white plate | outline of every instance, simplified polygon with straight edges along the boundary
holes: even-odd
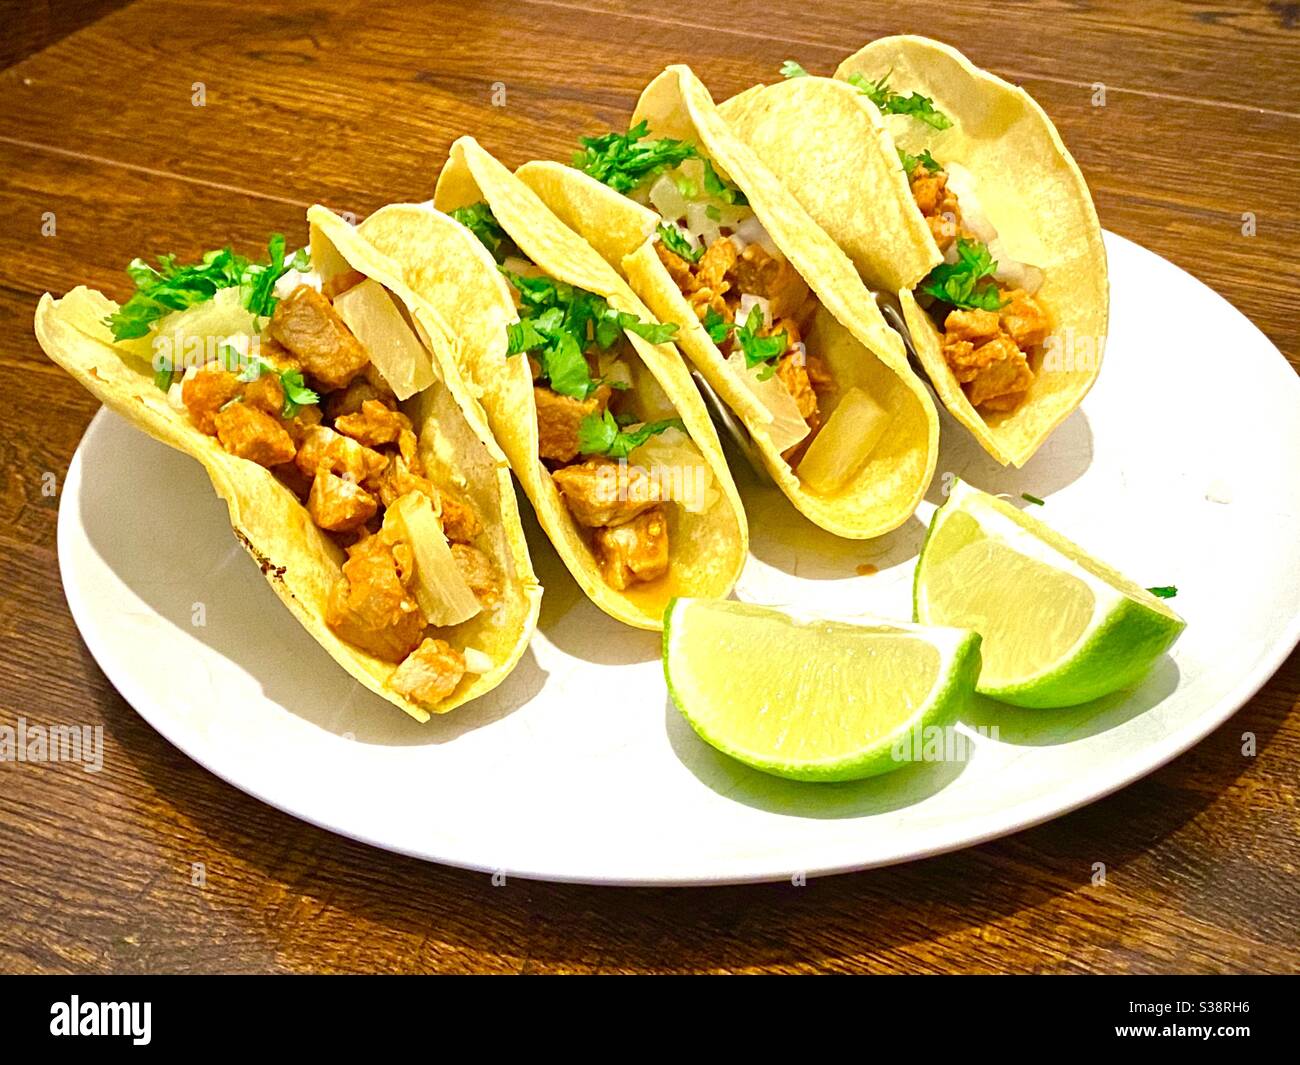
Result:
[[[1223,722],[1270,677],[1300,637],[1300,477],[1300,381],[1253,324],[1192,277],[1128,241],[1108,235],[1113,295],[1112,336],[1099,384],[1024,470],[1001,470],[945,417],[938,472],[928,501],[909,524],[873,544],[837,540],[805,523],[775,494],[742,482],[755,551],[737,592],[742,599],[909,617],[911,574],[923,531],[950,473],[989,491],[1043,496],[1042,517],[1143,584],[1178,586],[1175,608],[1190,622],[1181,640],[1137,691],[1064,712],[1014,710],[986,702],[966,723],[999,727],[965,763],[927,763],[855,785],[807,785],[766,777],[717,754],[697,739],[665,697],[656,636],[619,626],[585,601],[535,526],[528,531],[545,596],[540,630],[515,673],[495,694],[422,727],[353,683],[291,618],[240,547],[199,466],[102,411],[93,421],[69,469],[59,517],[58,546],[66,597],[86,643],[109,679],[150,724],[192,758],[237,787],[304,820],[374,845],[439,862],[527,877],[584,882],[683,884],[782,879],[878,866],[969,845],[1032,825],[1105,795],[1171,759]]]

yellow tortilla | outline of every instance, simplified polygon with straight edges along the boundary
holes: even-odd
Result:
[[[485,531],[475,542],[497,566],[502,585],[503,604],[458,626],[436,631],[456,649],[477,648],[494,661],[490,672],[467,675],[448,698],[429,708],[413,703],[386,686],[397,666],[371,656],[336,636],[325,622],[327,596],[340,575],[344,554],[311,519],[304,504],[265,467],[227,453],[216,438],[202,432],[153,385],[151,366],[115,343],[103,319],[119,308],[97,291],[79,286],[57,301],[47,293],[40,299],[35,318],[35,332],[45,353],[112,410],[154,438],[199,460],[227,507],[234,534],[255,559],[278,596],[327,652],[360,683],[421,721],[464,704],[496,687],[512,670],[533,635],[542,591],[533,573],[505,458],[487,431],[482,412],[464,390],[447,338],[449,332],[436,313],[405,288],[400,267],[365,241],[344,221],[318,205],[309,211],[314,266],[333,272],[350,267],[386,286],[404,305],[430,346],[433,384],[402,405],[419,434],[419,449],[436,483],[454,483],[478,509]]]
[[[841,396],[854,387],[865,389],[880,406],[894,413],[890,425],[859,471],[837,491],[820,495],[801,483],[767,433],[772,418],[709,337],[656,254],[653,244],[660,216],[577,170],[552,162],[528,162],[517,173],[564,222],[582,234],[612,264],[620,269],[661,320],[679,324],[679,345],[746,426],[772,477],[798,510],[821,527],[843,537],[863,539],[882,535],[910,518],[934,474],[938,437],[938,416],[928,391],[910,369],[901,339],[887,324],[851,262],[720,116],[707,90],[687,66],[670,66],[643,91],[631,124],[647,119],[651,138],[672,137],[697,144],[718,170],[742,190],[769,235],[822,303],[808,345],[826,357],[836,379],[836,389],[821,405],[828,416]]]
[[[507,357],[507,326],[517,318],[510,291],[489,253],[468,230],[441,212],[485,200],[501,226],[530,260],[551,277],[604,297],[612,307],[652,322],[651,313],[599,255],[555,218],[535,194],[470,137],[455,142],[437,184],[433,208],[428,205],[389,205],[366,221],[366,236],[381,248],[401,248],[409,285],[447,318],[460,322],[459,364],[483,406],[493,430],[557,552],[589,598],[610,616],[639,628],[660,630],[664,610],[673,596],[726,597],[739,576],[748,552],[747,522],[712,422],[681,358],[671,344],[654,345],[628,332],[636,356],[663,389],[712,473],[719,498],[701,515],[669,504],[670,571],[663,577],[618,592],[603,580],[583,529],[575,522],[540,457],[532,377],[526,357]]]
[[[955,49],[921,37],[901,36],[876,40],[839,65],[836,80],[806,77],[745,91],[719,108],[737,133],[779,175],[801,203],[846,252],[868,284],[896,292],[918,356],[944,405],[993,457],[1003,464],[1023,465],[1053,431],[1079,404],[1097,376],[1108,323],[1108,272],[1099,224],[1085,181],[1046,113],[1021,89],[975,67]],[[913,200],[896,149],[916,154],[928,148],[940,164],[959,163],[977,180],[980,202],[1011,257],[1042,269],[1044,280],[1037,296],[1051,317],[1053,350],[1032,362],[1037,380],[1015,411],[983,415],[972,406],[941,354],[939,329],[912,296],[914,287],[943,258]],[[954,124],[942,132],[906,115],[883,116],[867,98],[844,82],[855,72],[873,81],[886,76],[893,91],[926,95]]]

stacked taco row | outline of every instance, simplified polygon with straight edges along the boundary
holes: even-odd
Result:
[[[939,418],[930,392],[908,358],[913,352],[941,401],[999,462],[1022,464],[1085,395],[1099,360],[1054,359],[1053,341],[1062,334],[1102,338],[1106,319],[1106,264],[1088,190],[1046,115],[1022,92],[977,69],[952,49],[917,37],[871,43],[825,79],[787,62],[783,79],[717,105],[688,67],[670,66],[645,89],[625,131],[582,136],[571,164],[535,161],[512,173],[469,136],[456,141],[426,203],[389,205],[354,227],[319,205],[309,210],[310,245],[292,257],[277,235],[262,262],[215,250],[195,264],[132,262],[133,297],[120,307],[88,288],[40,301],[35,329],[46,352],[119,415],[203,463],[240,539],[303,626],[359,681],[420,720],[475,699],[507,677],[533,634],[542,592],[532,569],[509,476],[513,472],[561,559],[592,602],[622,623],[657,630],[673,596],[726,597],[749,553],[745,514],[691,366],[743,424],[774,483],[810,521],[844,538],[877,537],[909,519],[935,473]]]

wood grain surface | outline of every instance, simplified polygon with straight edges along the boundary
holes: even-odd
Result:
[[[301,233],[303,207],[317,201],[362,215],[391,200],[426,198],[448,143],[468,131],[512,165],[534,156],[564,159],[577,135],[624,122],[642,85],[669,61],[688,61],[720,98],[774,74],[785,57],[823,74],[871,37],[900,31],[937,35],[1032,92],[1053,116],[1089,180],[1104,225],[1178,263],[1244,310],[1299,369],[1300,4],[1242,2],[853,3],[580,0],[282,5],[260,0],[140,0],[129,4],[7,3],[0,83],[0,343],[0,723],[79,720],[105,728],[105,769],[94,775],[68,765],[0,764],[0,970],[55,972],[219,971],[436,972],[1142,972],[1299,971],[1300,859],[1300,654],[1237,715],[1181,759],[1118,794],[1050,824],[989,845],[896,868],[789,885],[694,890],[604,889],[507,882],[403,859],[331,836],[268,808],[214,778],[157,737],[109,686],[81,642],[62,597],[54,542],[58,498],[42,488],[61,479],[96,404],[38,351],[30,321],[38,294],[84,282],[123,297],[129,257],[171,251],[187,257],[224,242],[254,253],[271,230]],[[1243,757],[1243,733],[1256,736],[1257,754]],[[1093,863],[1106,863],[1105,884],[1093,884]],[[193,863],[204,864],[206,884],[192,884]]]

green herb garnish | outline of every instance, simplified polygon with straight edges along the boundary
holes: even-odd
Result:
[[[137,289],[119,310],[104,320],[118,341],[146,336],[154,323],[170,314],[209,300],[222,288],[240,287],[242,305],[253,314],[266,317],[272,313],[277,302],[273,294],[275,282],[289,269],[306,269],[309,261],[303,249],[289,263],[284,261],[285,237],[276,233],[269,239],[267,263],[255,263],[234,253],[230,247],[207,252],[198,264],[179,265],[174,255],[161,256],[156,269],[137,257],[126,270]]]
[[[1146,589],[1152,594],[1161,599],[1169,599],[1177,596],[1178,590],[1176,586],[1154,586]]]
[[[1021,498],[1029,503],[1041,506],[1046,505],[1044,500],[1029,493],[1022,493]]]
[[[953,124],[947,116],[935,108],[932,99],[915,93],[904,96],[889,88],[888,81],[891,71],[877,81],[872,81],[859,73],[850,74],[848,81],[875,104],[883,113],[911,115],[937,130],[947,129]]]
[[[720,345],[727,339],[734,325],[726,320],[724,316],[713,307],[709,307],[706,312],[701,324],[715,345]]]
[[[717,173],[709,159],[703,159],[705,192],[709,197],[730,205],[741,206],[748,206],[748,200],[740,189],[732,183],[724,179]]]
[[[264,375],[273,375],[278,377],[284,397],[281,415],[285,418],[293,417],[301,407],[313,405],[319,402],[320,397],[316,392],[306,386],[303,374],[300,370],[277,371],[274,366],[259,358],[250,359],[246,361],[233,348],[225,347],[227,369],[235,369],[229,362],[229,353],[235,354],[243,365],[239,375],[239,381],[249,384]]]
[[[934,268],[920,286],[921,291],[943,302],[959,308],[995,311],[1010,301],[1003,300],[991,277],[997,266],[986,245],[979,241],[958,238],[956,243],[957,263],[944,263]]]
[[[704,249],[693,247],[686,238],[682,231],[676,225],[660,224],[658,228],[658,232],[665,247],[671,252],[692,263],[698,262],[704,253]]]
[[[764,316],[762,307],[755,305],[750,311],[745,323],[734,328],[734,335],[744,355],[747,367],[752,369],[757,366],[763,367],[757,375],[759,380],[765,380],[771,377],[776,368],[771,361],[784,353],[789,342],[785,331],[769,336],[762,336],[758,333],[764,326]]]
[[[450,216],[470,230],[489,251],[498,263],[502,262],[506,256],[503,246],[509,243],[509,237],[496,219],[488,204],[482,200],[472,204],[451,210]]]
[[[808,76],[808,72],[797,61],[790,59],[784,61],[779,69],[781,76],[785,78],[804,77]]]
[[[635,448],[639,447],[652,437],[672,428],[684,430],[684,426],[680,419],[669,419],[646,423],[631,431],[621,429],[618,419],[608,409],[601,415],[591,414],[584,417],[577,430],[580,453],[605,455],[617,459],[626,459]]]
[[[527,277],[502,269],[521,296],[520,321],[508,328],[508,356],[530,351],[538,358],[542,374],[557,393],[584,400],[601,385],[592,375],[584,354],[593,344],[601,350],[609,350],[627,330],[654,344],[669,342],[677,332],[676,324],[643,323],[636,315],[614,309],[600,296],[546,277]]]
[[[642,120],[624,134],[610,133],[599,136],[579,138],[584,150],[574,153],[572,165],[619,192],[629,193],[653,177],[699,155],[695,146],[687,142],[668,138],[649,140],[644,144],[638,143],[649,136],[648,121]]]
[[[897,148],[898,154],[904,170],[910,176],[919,166],[931,173],[942,171],[941,165],[933,158],[928,149],[924,149],[917,155],[911,155],[901,148]]]

